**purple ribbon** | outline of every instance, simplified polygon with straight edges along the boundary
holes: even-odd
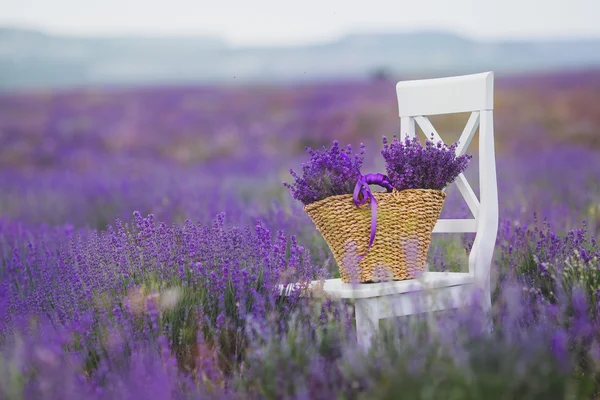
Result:
[[[358,179],[354,189],[353,200],[357,208],[366,203],[370,200],[371,210],[372,215],[371,218],[371,224],[370,239],[367,251],[363,255],[359,255],[359,259],[364,258],[372,246],[376,235],[377,225],[377,210],[378,204],[376,199],[370,189],[369,184],[375,184],[385,188],[387,192],[391,192],[393,188],[386,176],[380,173],[371,173],[363,176],[360,172]]]
[[[365,257],[372,246],[376,235],[377,225],[377,201],[370,189],[369,184],[375,184],[385,188],[388,192],[392,192],[393,187],[386,175],[379,173],[372,173],[363,175],[358,172],[358,179],[354,189],[353,198],[353,202],[357,208],[366,203],[370,200],[372,214],[371,219],[371,226],[370,239],[367,251],[362,255],[359,256],[359,260]],[[343,157],[350,161],[349,157],[345,153],[341,153]]]

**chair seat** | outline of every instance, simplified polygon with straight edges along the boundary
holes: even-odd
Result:
[[[340,278],[321,281],[315,281],[311,282],[311,290],[315,295],[321,290],[331,297],[341,299],[360,299],[377,297],[419,291],[437,288],[474,284],[474,276],[469,273],[439,272],[425,272],[420,278],[416,279],[375,283],[343,283]],[[288,285],[285,295],[288,294],[292,285]],[[281,294],[284,295],[284,289],[282,284],[281,289]]]
[[[469,285],[474,283],[474,276],[469,273],[431,272],[425,272],[420,278],[416,279],[375,283],[362,283],[358,284],[344,283],[339,279],[331,279],[323,281],[323,285],[322,290],[332,297],[343,299],[356,299],[377,297],[444,287],[464,285]],[[319,288],[321,281],[316,281],[311,285],[313,290]]]

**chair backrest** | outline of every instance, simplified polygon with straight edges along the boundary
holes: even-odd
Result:
[[[456,154],[464,154],[479,127],[479,170],[480,198],[478,199],[469,183],[462,173],[455,182],[474,218],[464,219],[439,219],[433,232],[444,233],[453,233],[476,232],[476,237],[469,258],[469,272],[474,274],[476,281],[489,291],[489,276],[498,227],[498,201],[493,122],[493,72],[444,78],[407,81],[400,81],[396,87],[401,125],[401,138],[416,136],[416,124],[418,124],[426,135],[433,135],[436,141],[441,139],[427,116],[431,115],[472,112],[460,138]]]

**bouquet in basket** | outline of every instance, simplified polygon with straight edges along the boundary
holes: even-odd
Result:
[[[440,215],[446,195],[442,190],[467,168],[471,155],[456,156],[457,143],[449,146],[428,139],[423,147],[416,138],[407,138],[403,141],[395,137],[390,144],[384,136],[382,154],[386,167],[386,174],[374,173],[363,175],[360,170],[363,164],[365,149],[362,144],[359,154],[354,154],[349,144],[344,151],[336,140],[330,149],[324,148],[320,151],[306,148],[311,160],[302,164],[302,177],[292,170],[293,184],[283,183],[291,191],[293,198],[302,202],[305,210],[329,246],[338,265],[341,278],[344,282],[376,282],[382,271],[395,280],[413,279],[420,274],[424,269],[433,229]],[[371,191],[370,184],[382,187],[384,191]],[[351,266],[358,265],[358,269]]]

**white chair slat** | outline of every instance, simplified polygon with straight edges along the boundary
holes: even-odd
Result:
[[[456,152],[457,156],[465,154],[465,153],[473,138],[479,125],[479,117],[480,113],[477,111],[472,112],[462,133],[459,139],[459,144],[457,147]]]

